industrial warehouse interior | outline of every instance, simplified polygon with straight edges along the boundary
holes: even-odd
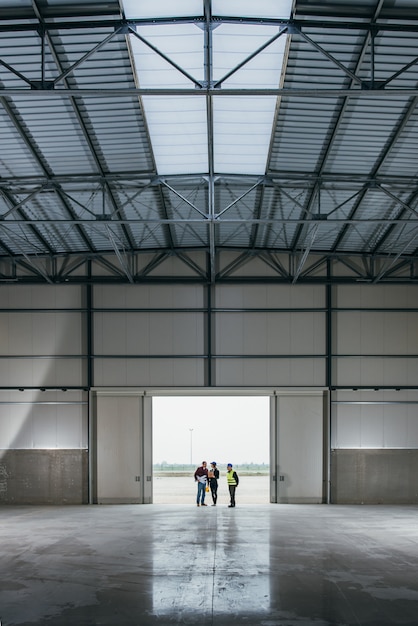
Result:
[[[142,626],[247,624],[251,626],[417,626],[418,622],[418,197],[418,3],[414,0],[152,0],[0,0],[0,544],[0,626]],[[246,502],[244,473],[237,488],[237,507],[230,507],[223,465],[217,507],[196,507],[194,483],[190,502],[163,504],[154,501],[153,408],[160,399],[175,398],[267,398],[269,415],[268,503]],[[244,412],[232,409],[217,432],[218,441],[238,458],[238,440],[246,434]],[[202,413],[195,418],[209,433],[212,420]],[[251,423],[262,423],[256,410]]]

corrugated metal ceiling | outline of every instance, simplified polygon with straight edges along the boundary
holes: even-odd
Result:
[[[356,1],[336,3],[297,0],[290,20],[211,14],[211,2],[202,2],[201,15],[180,17],[183,22],[198,25],[206,35],[202,39],[207,53],[212,29],[224,23],[252,25],[269,24],[287,37],[284,72],[280,83],[270,89],[208,84],[174,89],[164,83],[147,92],[137,81],[130,40],[137,22],[126,20],[119,2],[0,1],[0,280],[110,280],[135,282],[153,278],[136,270],[138,255],[155,255],[148,267],[157,265],[162,255],[175,256],[195,271],[196,279],[211,282],[225,279],[222,254],[236,254],[236,267],[258,255],[270,270],[277,267],[277,281],[340,280],[329,268],[340,261],[350,267],[360,257],[363,269],[352,273],[354,279],[397,281],[416,280],[418,243],[418,154],[416,149],[418,129],[418,6],[411,0]],[[224,96],[254,99],[274,95],[277,101],[266,171],[263,175],[214,170],[213,139],[217,130],[213,104]],[[172,173],[161,175],[156,166],[142,99],[151,95],[167,98],[205,98],[208,170],[192,174],[177,161]],[[87,268],[89,261],[107,263],[107,278],[84,271],[64,273],[63,266]],[[175,14],[158,21],[159,27],[175,24]],[[193,254],[204,252],[207,262],[200,266]],[[201,51],[209,77],[211,56]],[[310,268],[325,268],[313,276]]]

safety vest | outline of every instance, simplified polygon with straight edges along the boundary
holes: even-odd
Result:
[[[234,477],[234,470],[231,470],[226,472],[227,481],[228,485],[237,485],[236,479]]]

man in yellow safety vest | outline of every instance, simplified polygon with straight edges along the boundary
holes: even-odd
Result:
[[[228,508],[232,508],[235,507],[235,492],[237,487],[239,483],[239,478],[231,463],[228,463],[227,468],[226,476],[230,495],[230,504]]]

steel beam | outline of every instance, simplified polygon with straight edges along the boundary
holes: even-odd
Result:
[[[314,19],[307,18],[302,20],[295,19],[217,15],[211,15],[211,22],[215,24],[243,24],[256,25],[285,26],[306,31],[310,29],[330,31],[343,30],[361,32],[391,32],[418,33],[418,20],[412,21],[410,16],[392,22],[386,21],[379,22],[372,18],[368,21],[358,21],[342,20],[333,16],[330,20],[320,18]],[[114,30],[121,28],[125,29],[130,27],[178,24],[193,24],[205,22],[206,18],[203,14],[184,16],[175,16],[144,18],[114,19],[103,19],[78,15],[75,11],[74,19],[70,20],[49,14],[44,16],[45,30],[101,30],[105,29]],[[4,19],[0,25],[0,32],[32,32],[37,30],[37,23],[19,22],[14,18],[10,23]],[[16,19],[16,9],[11,16]]]
[[[217,89],[205,86],[200,89],[170,87],[148,88],[121,87],[117,88],[83,88],[35,89],[0,87],[0,97],[25,97],[46,99],[63,98],[113,98],[128,97],[136,99],[141,96],[158,96],[165,97],[169,96],[192,97],[263,97],[261,96],[288,98],[337,98],[343,97],[358,98],[376,98],[383,99],[398,96],[403,98],[410,97],[418,97],[418,88],[391,88],[383,89],[374,87],[369,89],[353,88],[323,88],[319,87],[297,88],[225,88]]]

